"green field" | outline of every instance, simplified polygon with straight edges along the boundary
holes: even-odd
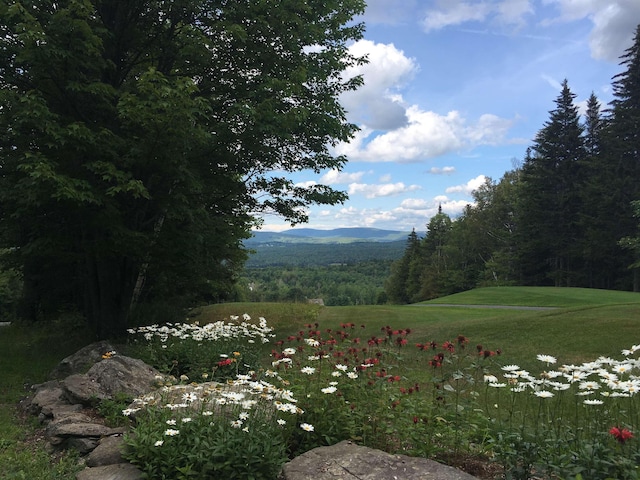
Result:
[[[559,363],[575,363],[592,360],[603,354],[620,358],[620,351],[640,342],[640,293],[564,288],[499,287],[479,289],[415,305],[381,306],[322,307],[304,304],[232,303],[203,307],[193,312],[190,318],[201,322],[221,320],[231,315],[249,314],[254,319],[264,316],[279,338],[305,329],[305,324],[318,323],[320,329],[337,329],[343,323],[354,323],[359,336],[364,339],[380,334],[380,329],[388,325],[395,329],[411,329],[410,342],[404,351],[408,373],[418,374],[424,367],[425,356],[412,345],[434,340],[440,343],[464,334],[470,341],[469,349],[480,343],[487,349],[502,349],[502,357],[496,357],[501,364],[515,363],[527,368],[537,365],[536,355],[541,353],[557,356]],[[58,361],[91,341],[79,327],[56,325],[47,327],[11,325],[0,329],[0,344],[3,354],[0,358],[0,412],[0,464],[9,466],[16,478],[52,479],[64,478],[65,473],[48,467],[45,453],[35,454],[24,448],[24,443],[33,429],[16,415],[15,403],[26,393],[24,384],[42,382]],[[543,311],[472,307],[467,305],[501,305],[557,307]],[[460,306],[438,306],[442,304],[455,304]]]
[[[523,366],[535,364],[536,354],[542,353],[556,356],[560,362],[573,363],[591,360],[601,355],[619,356],[621,350],[640,342],[640,293],[573,288],[517,287],[493,287],[474,290],[420,304],[397,306],[390,305],[380,306],[317,307],[298,304],[270,304],[240,303],[209,306],[201,311],[200,321],[218,320],[230,315],[247,313],[253,317],[264,316],[279,336],[297,332],[307,323],[318,321],[322,329],[339,327],[340,323],[352,322],[366,327],[362,337],[376,335],[383,326],[412,329],[411,339],[416,343],[434,340],[440,342],[453,339],[458,335],[465,335],[473,345],[482,344],[487,348],[503,350],[503,363],[517,363]],[[552,310],[543,311],[472,307],[466,305],[498,305],[556,307]],[[436,306],[439,304],[456,304],[461,306]]]

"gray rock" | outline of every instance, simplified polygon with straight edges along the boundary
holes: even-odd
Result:
[[[106,353],[114,350],[113,345],[106,341],[100,341],[91,344],[83,348],[62,360],[52,371],[49,375],[49,379],[62,379],[70,375],[82,373],[86,373],[94,364],[102,360],[102,356]]]
[[[411,457],[403,455],[392,455],[385,452],[360,446],[348,441],[344,441],[332,446],[317,448],[295,458],[283,466],[281,480],[386,480],[474,480],[474,477],[459,470],[428,459]]]
[[[84,437],[72,437],[65,440],[63,448],[68,449],[73,449],[77,451],[80,455],[85,455],[87,454],[96,448],[99,442],[98,438]]]
[[[116,355],[110,358],[102,360],[92,366],[86,374],[75,374],[65,378],[62,382],[65,392],[70,403],[80,403],[86,405],[92,405],[98,401],[112,398],[117,394],[123,394],[132,398],[142,395],[154,389],[154,384],[160,373],[155,369],[146,364],[141,360],[119,355]]]
[[[126,463],[95,467],[91,468],[86,468],[76,475],[76,480],[140,480],[142,477],[142,472],[132,464]]]
[[[123,437],[120,435],[116,436],[107,436],[102,438],[97,446],[86,458],[86,465],[89,467],[95,467],[115,464],[126,463],[122,456],[121,451],[123,444]]]
[[[70,403],[79,403],[88,406],[94,405],[99,401],[110,398],[107,394],[103,392],[101,386],[93,379],[86,374],[73,374],[66,378],[62,382],[65,390],[65,394]]]

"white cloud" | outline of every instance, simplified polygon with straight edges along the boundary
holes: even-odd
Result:
[[[436,8],[428,10],[421,24],[426,32],[443,29],[449,26],[460,25],[469,22],[483,22],[490,19],[499,24],[519,27],[525,24],[525,16],[534,12],[531,0],[507,0],[495,1],[491,0],[477,1],[441,0]]]
[[[514,121],[487,114],[481,116],[475,124],[467,125],[465,119],[456,111],[451,111],[445,117],[434,112],[421,110],[418,106],[412,106],[407,109],[408,125],[376,136],[372,130],[365,128],[358,132],[349,144],[341,144],[336,148],[337,153],[346,155],[349,159],[374,162],[414,162],[436,157],[452,152],[488,144],[494,145],[503,142],[509,128],[513,125]]]
[[[359,57],[367,55],[368,63],[364,65],[350,67],[343,73],[347,79],[361,74],[365,83],[357,90],[344,93],[341,97],[341,102],[347,111],[350,121],[375,130],[391,130],[406,124],[407,120],[399,89],[410,81],[418,68],[415,59],[406,57],[403,51],[399,50],[392,44],[375,43],[368,40],[360,40],[350,47],[350,53]]]
[[[445,167],[432,167],[429,171],[430,174],[439,175],[449,175],[455,173],[456,169],[452,166],[447,166]]]
[[[375,185],[371,184],[353,183],[348,186],[348,195],[354,195],[361,194],[370,199],[375,198],[392,196],[421,189],[420,185],[406,185],[401,182],[396,183],[391,183]]]
[[[320,183],[324,185],[347,184],[354,182],[359,182],[366,173],[361,171],[359,172],[349,173],[343,172],[336,170],[331,170],[323,175],[320,180]]]
[[[411,199],[406,199],[401,202],[400,208],[411,210],[421,210],[427,208],[429,206],[426,200],[413,198]]]
[[[480,175],[470,180],[466,184],[455,186],[449,187],[444,191],[447,193],[460,193],[469,194],[478,188],[486,182],[486,178],[484,175]]]
[[[549,75],[544,73],[540,75],[543,80],[547,83],[553,88],[559,92],[562,90],[562,86],[561,82]]]
[[[589,39],[589,44],[593,58],[617,63],[626,48],[631,46],[634,33],[640,17],[640,1],[634,0],[544,0],[543,4],[555,4],[560,11],[560,17],[546,22],[548,23],[567,22],[588,18],[594,24]]]

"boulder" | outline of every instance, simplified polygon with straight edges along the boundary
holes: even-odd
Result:
[[[122,456],[121,450],[123,446],[123,435],[112,435],[101,438],[97,447],[86,457],[86,465],[89,467],[93,467],[117,464],[126,463]]]
[[[140,360],[120,355],[116,355],[109,358],[103,359],[91,367],[86,374],[73,374],[63,380],[62,384],[70,403],[80,403],[84,405],[92,405],[98,400],[110,399],[119,393],[131,398],[140,396],[154,389],[157,378],[161,377],[160,372]]]
[[[85,373],[96,363],[103,359],[101,357],[107,353],[115,350],[112,344],[106,341],[99,341],[84,347],[75,353],[62,360],[49,374],[49,378],[53,380],[60,380],[74,374]]]
[[[403,455],[394,455],[381,451],[363,447],[349,441],[344,441],[332,446],[320,447],[312,450],[301,455],[284,465],[281,475],[281,480],[306,480],[310,479],[319,480],[394,480],[474,480],[474,477],[459,470],[428,459],[411,457]]]

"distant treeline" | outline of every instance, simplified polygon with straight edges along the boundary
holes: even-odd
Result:
[[[284,266],[272,266],[261,268],[247,268],[240,279],[238,287],[238,300],[261,302],[305,302],[311,299],[321,299],[325,305],[341,305],[382,304],[387,302],[384,284],[390,273],[391,260],[380,260],[319,266],[315,265],[299,266],[290,265]],[[367,250],[372,245],[368,242],[363,250]],[[342,245],[337,249],[342,249],[346,245]]]
[[[246,264],[246,269],[280,266],[324,266],[341,264],[350,265],[365,262],[383,260],[398,260],[403,254],[406,243],[405,241],[394,241],[392,242],[358,242],[339,244],[275,243],[252,245],[255,253],[251,254]]]

